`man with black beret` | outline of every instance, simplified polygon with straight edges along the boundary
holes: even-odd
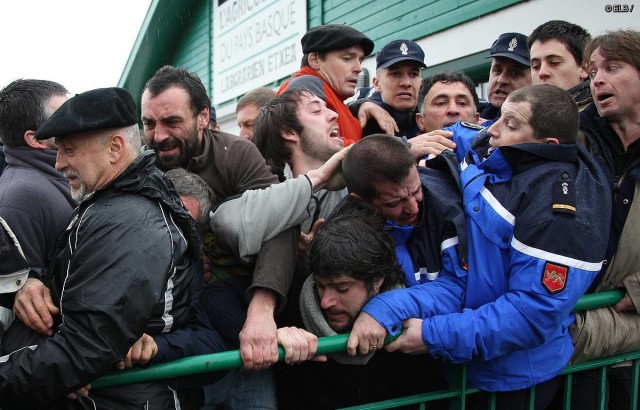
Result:
[[[301,39],[303,56],[301,69],[291,76],[296,80],[295,87],[315,89],[319,78],[323,84],[322,93],[328,108],[338,113],[338,123],[340,135],[344,137],[345,145],[349,145],[361,139],[363,126],[359,120],[353,116],[344,101],[354,95],[359,75],[362,70],[361,62],[373,51],[374,43],[364,34],[349,26],[337,24],[328,24],[311,28]],[[370,114],[380,123],[388,124],[393,120],[384,110],[370,103],[368,108],[375,110]],[[281,94],[293,85],[288,80],[277,90],[277,95]]]
[[[527,45],[527,36],[520,33],[511,32],[501,34],[492,44],[488,58],[492,58],[492,62],[489,76],[488,93],[488,102],[483,106],[479,107],[480,117],[487,120],[493,120],[500,117],[500,109],[503,103],[511,92],[529,85],[532,83],[529,57],[529,51]]]
[[[48,336],[35,332],[20,320],[16,320],[4,336],[2,347],[4,356],[0,363],[0,399],[3,409],[21,408],[38,409],[85,408],[134,409],[145,403],[149,407],[165,409],[179,408],[174,392],[163,382],[142,383],[112,388],[89,390],[85,387],[122,361],[133,344],[145,333],[152,336],[178,329],[187,323],[190,302],[191,268],[201,246],[196,225],[183,207],[172,184],[155,165],[155,154],[150,151],[140,154],[140,140],[135,102],[127,91],[120,88],[104,88],[84,92],[66,101],[35,133],[39,140],[54,138],[58,149],[56,169],[69,178],[73,196],[79,203],[65,232],[61,234],[44,281],[60,314],[53,317],[52,335]]]

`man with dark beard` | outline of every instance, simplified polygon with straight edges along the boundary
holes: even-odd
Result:
[[[326,217],[337,203],[346,195],[346,191],[336,191],[318,190],[326,183],[317,177],[316,168],[320,167],[343,147],[343,140],[338,131],[338,115],[328,107],[324,100],[305,88],[293,88],[267,102],[256,119],[254,130],[254,142],[272,168],[285,182],[266,189],[249,190],[240,197],[223,203],[212,215],[212,231],[241,259],[249,262],[254,258],[262,243],[277,235],[285,229],[301,224],[303,234],[300,243],[306,245],[313,234],[306,235]],[[280,323],[295,324],[299,314],[297,302],[306,273],[303,264],[298,264],[289,293],[286,311],[278,318]],[[215,296],[216,288],[205,289],[203,301],[213,322],[221,315],[219,299],[225,295]]]
[[[166,66],[159,69],[144,87],[141,102],[142,120],[146,139],[157,155],[157,164],[163,170],[181,167],[202,177],[213,191],[216,198],[223,199],[240,194],[247,190],[265,188],[279,180],[273,175],[255,146],[249,141],[227,133],[208,129],[211,103],[204,86],[199,78],[185,69]],[[227,315],[229,332],[234,338],[233,343],[239,346],[245,370],[265,370],[278,360],[275,315],[286,306],[286,297],[293,273],[298,232],[295,228],[285,231],[263,245],[253,267],[253,275],[233,278],[241,295],[242,309]],[[271,381],[269,372],[240,372],[239,377],[252,379],[245,384],[253,388],[251,393],[243,395],[266,408],[275,407],[275,394],[269,394],[268,385]],[[259,398],[256,394],[255,386],[264,383],[265,389],[257,389],[265,394]]]
[[[361,357],[352,357],[343,352],[330,354],[325,357],[316,357],[318,337],[326,337],[349,332],[361,309],[370,298],[383,292],[404,287],[404,273],[397,264],[394,239],[388,233],[384,216],[357,199],[348,197],[337,206],[317,232],[307,251],[306,264],[310,273],[302,289],[299,306],[303,327],[283,327],[278,329],[279,340],[285,351],[285,362],[300,366],[279,366],[278,393],[280,409],[333,409],[446,388],[443,361],[432,360],[428,355],[415,356],[399,353],[388,353],[383,349]],[[448,403],[431,403],[429,409],[448,408]]]
[[[257,252],[262,242],[271,238],[288,227],[300,224],[303,234],[308,234],[319,220],[326,217],[347,193],[345,188],[336,191],[324,189],[327,182],[320,174],[330,175],[336,167],[325,163],[343,148],[343,138],[339,136],[338,115],[313,91],[306,88],[293,88],[267,102],[255,123],[254,142],[272,169],[285,183],[268,189],[248,191],[239,198],[223,203],[212,215],[212,228],[237,254],[240,258],[250,260]],[[284,207],[288,207],[288,213],[283,213]]]

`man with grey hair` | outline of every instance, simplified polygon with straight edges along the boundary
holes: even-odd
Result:
[[[140,153],[140,142],[135,104],[130,94],[122,88],[105,88],[88,91],[69,99],[35,133],[39,140],[54,138],[59,150],[55,168],[69,178],[73,197],[79,202],[66,229],[57,244],[45,280],[55,305],[62,314],[53,316],[52,336],[48,336],[35,332],[17,319],[4,336],[2,348],[5,355],[0,362],[0,400],[5,408],[56,409],[69,407],[68,399],[75,399],[77,404],[86,408],[139,408],[141,402],[152,408],[177,409],[181,405],[165,382],[151,382],[89,391],[87,385],[112,369],[125,358],[131,346],[144,334],[155,336],[187,325],[190,300],[191,269],[201,246],[197,227],[181,204],[172,184],[155,165],[155,155],[151,152]]]
[[[511,32],[501,34],[493,43],[490,49],[488,58],[492,59],[488,85],[488,102],[478,107],[480,117],[486,120],[497,120],[500,116],[500,110],[504,101],[511,92],[524,87],[532,83],[529,56],[527,45],[527,36],[521,33]]]
[[[208,223],[209,212],[212,207],[212,203],[216,201],[213,198],[214,194],[203,179],[197,175],[182,168],[175,168],[166,172],[166,176],[172,181],[183,204],[189,212],[193,219],[199,224],[207,227]]]

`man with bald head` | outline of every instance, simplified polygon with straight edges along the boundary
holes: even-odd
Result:
[[[38,140],[54,138],[58,149],[56,168],[69,179],[73,198],[79,202],[66,229],[57,244],[45,280],[53,301],[61,314],[54,314],[51,336],[36,333],[17,319],[3,337],[3,353],[7,354],[0,363],[0,400],[5,408],[56,409],[70,407],[72,398],[86,408],[108,408],[133,409],[144,403],[155,408],[180,409],[173,390],[165,382],[152,382],[105,389],[88,390],[86,386],[122,361],[131,347],[143,334],[155,335],[183,327],[188,321],[191,269],[201,245],[196,225],[182,206],[173,185],[155,165],[155,155],[151,150],[141,155],[136,106],[130,94],[121,87],[90,90],[66,101],[35,133]]]

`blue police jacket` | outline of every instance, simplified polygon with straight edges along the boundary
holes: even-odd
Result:
[[[488,120],[481,125],[465,122],[458,122],[450,126],[443,128],[443,130],[453,132],[452,140],[456,143],[455,153],[457,158],[458,163],[462,162],[469,151],[473,140],[478,136],[479,132],[484,129],[486,130],[493,122],[492,120]]]
[[[453,154],[448,152],[427,162],[428,167],[417,167],[422,187],[423,198],[419,205],[419,220],[414,227],[400,227],[391,225],[390,232],[396,243],[396,254],[400,256],[398,236],[406,236],[406,250],[408,254],[405,258],[398,258],[405,273],[405,285],[408,287],[433,280],[439,276],[441,270],[449,272],[464,272],[463,267],[467,262],[467,238],[457,168]]]
[[[485,160],[477,153],[486,151],[488,138],[485,134],[484,141],[475,141],[462,167],[461,178],[469,241],[467,275],[441,271],[440,277],[432,282],[397,291],[386,292],[373,298],[363,309],[395,336],[402,328],[402,321],[408,318],[423,318],[422,337],[432,356],[454,363],[468,362],[468,384],[488,391],[508,391],[527,388],[553,378],[563,370],[574,349],[567,329],[574,320],[572,309],[601,268],[607,242],[611,206],[605,177],[597,165],[584,149],[574,145],[523,144],[495,149]]]

